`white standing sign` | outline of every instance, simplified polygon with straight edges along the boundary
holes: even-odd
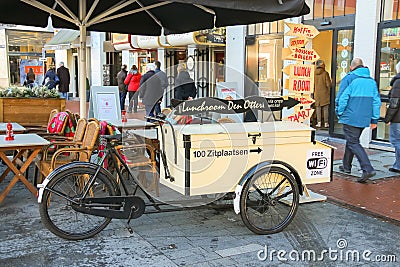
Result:
[[[104,120],[114,124],[121,121],[121,109],[119,101],[119,94],[118,87],[114,86],[93,86],[91,89],[91,94],[89,110],[89,117],[93,117],[99,120]]]

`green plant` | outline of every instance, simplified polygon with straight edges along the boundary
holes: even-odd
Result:
[[[36,86],[32,88],[25,87],[11,86],[7,88],[1,88],[0,91],[0,97],[14,97],[25,98],[29,97],[46,98],[58,98],[60,97],[56,89],[48,89],[47,86]]]

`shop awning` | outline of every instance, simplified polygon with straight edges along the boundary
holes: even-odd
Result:
[[[56,33],[52,39],[44,45],[44,49],[47,50],[58,50],[69,49],[71,48],[73,43],[79,38],[80,32],[76,30],[65,29],[61,29],[58,33]]]

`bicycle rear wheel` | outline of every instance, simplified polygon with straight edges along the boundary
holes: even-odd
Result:
[[[240,209],[241,217],[245,225],[253,232],[257,234],[273,234],[281,231],[290,224],[296,213],[299,201],[299,193],[298,186],[294,178],[283,168],[272,166],[272,167],[259,170],[255,173],[251,179],[247,181],[240,198]]]
[[[43,223],[52,233],[62,238],[70,240],[79,240],[92,237],[104,229],[110,222],[112,218],[107,218],[78,212],[73,209],[72,202],[68,199],[77,199],[82,196],[85,186],[89,179],[95,174],[96,170],[92,168],[77,167],[64,170],[58,173],[49,183],[43,194],[42,201],[39,206],[40,215]],[[100,171],[97,175],[94,184],[90,187],[88,197],[103,197],[116,195],[117,190],[113,182],[104,174]]]

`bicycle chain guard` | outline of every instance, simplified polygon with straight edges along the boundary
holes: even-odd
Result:
[[[76,211],[87,214],[104,217],[122,219],[135,219],[140,217],[144,213],[145,209],[145,203],[143,199],[137,196],[108,196],[110,197],[93,198],[89,198],[83,199],[79,205],[72,203],[72,208]]]

